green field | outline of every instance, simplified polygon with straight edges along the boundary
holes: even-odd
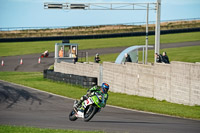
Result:
[[[105,132],[97,131],[86,131],[72,130],[56,129],[52,129],[40,128],[28,127],[16,126],[0,125],[0,133],[103,133]]]
[[[200,120],[200,106],[189,106],[178,104],[171,103],[164,101],[158,101],[153,98],[149,98],[131,95],[116,93],[109,92],[108,104],[125,108],[157,113],[186,118],[196,119]],[[49,92],[67,97],[78,99],[87,92],[87,88],[82,87],[64,83],[62,82],[55,82],[47,79],[43,79],[43,74],[38,72],[0,72],[0,79],[3,80],[35,88],[41,90]],[[0,56],[12,56],[30,54],[38,53],[42,53],[46,50],[49,50],[49,52],[54,52],[55,44],[62,41],[38,41],[36,42],[20,42],[4,43],[0,43]],[[101,48],[120,47],[138,45],[145,45],[145,36],[139,36],[135,37],[124,37],[100,39],[71,40],[70,43],[76,43],[80,44],[78,49],[96,49]],[[200,62],[200,46],[190,46],[192,47],[171,48],[165,49],[161,49],[160,53],[166,51],[169,57],[170,61],[195,62]],[[66,133],[105,133],[100,131],[88,131],[55,129],[51,129],[30,127],[16,126],[0,125],[0,133]],[[200,32],[192,32],[188,33],[184,33],[172,34],[161,35],[161,40],[160,38],[162,44],[169,43],[185,42],[196,41],[200,41]],[[111,54],[100,55],[101,61],[105,61],[114,62],[117,57],[119,53]],[[148,50],[148,62],[154,62],[154,50]],[[155,40],[155,36],[149,36],[149,45],[154,45]],[[169,23],[166,28],[175,28],[174,25]],[[142,61],[142,52],[139,52],[139,61]],[[95,57],[89,57],[89,61],[93,62]],[[31,35],[24,29],[24,35]],[[8,34],[3,33],[2,36],[9,37]],[[37,35],[43,35],[48,34],[44,32]],[[115,32],[114,30],[107,30],[107,32]],[[77,34],[81,34],[81,31],[77,30]],[[118,33],[120,29],[115,30]],[[191,23],[187,25],[190,27]],[[123,30],[121,28],[121,33]],[[138,28],[141,30],[141,27]],[[199,22],[197,26],[198,28]],[[103,33],[104,31],[100,31]]]
[[[143,32],[147,31],[146,30],[146,25],[142,23],[138,25],[140,23],[131,25],[124,24],[104,25],[82,26],[62,27],[47,27],[43,29],[34,29],[34,27],[26,29],[23,29],[23,27],[18,27],[17,29],[15,28],[16,27],[5,29],[9,31],[0,31],[0,38],[14,38],[33,37],[38,37],[67,36],[86,35],[108,34],[121,33]],[[200,27],[200,20],[196,19],[189,19],[191,20],[186,19],[186,20],[176,20],[165,22],[161,22],[160,26],[160,30],[162,31],[166,30],[185,29],[192,28],[196,28]],[[148,27],[149,32],[150,31],[155,31],[155,25],[151,23]]]
[[[39,53],[43,53],[46,49],[47,51],[48,48],[49,52],[53,52],[55,47],[55,43],[58,42],[62,42],[60,41],[41,41],[39,42],[20,42],[4,43],[0,43],[0,56],[11,56],[28,54]],[[139,45],[144,45],[145,43],[145,36],[138,36],[136,37],[126,37],[100,39],[95,39],[75,40],[71,40],[71,43],[76,43],[80,44],[79,50],[80,49],[95,49],[99,48],[118,47],[128,46]],[[200,41],[200,32],[192,32],[188,33],[184,33],[172,34],[161,35],[161,43],[174,43],[179,42],[196,41]],[[149,45],[153,45],[155,40],[155,36],[149,36]]]
[[[176,61],[189,62],[193,63],[198,62],[200,62],[200,46],[190,46],[192,47],[187,47],[173,48],[161,49],[160,51],[161,53],[165,51],[166,51],[168,56],[171,62],[172,61]],[[119,54],[120,53],[116,53],[112,54],[108,54],[100,55],[101,60],[100,64],[101,63],[104,61],[111,62],[115,62],[116,59]],[[154,62],[154,50],[149,50],[148,53],[148,62]],[[139,61],[142,62],[142,51],[139,51]],[[89,61],[92,62],[94,62],[94,57],[89,57]]]
[[[109,97],[108,104],[125,108],[145,111],[163,114],[185,118],[197,119],[200,120],[200,106],[189,106],[178,104],[171,103],[164,101],[158,101],[153,98],[149,98],[131,95],[116,93],[109,92]],[[55,82],[47,79],[43,79],[43,74],[38,72],[0,72],[0,79],[3,80],[35,88],[41,90],[49,92],[67,97],[78,99],[86,93],[87,89],[82,87],[64,83],[62,82]],[[39,53],[43,53],[47,48],[50,52],[54,52],[54,46],[56,42],[62,42],[60,41],[42,41],[38,42],[22,42],[4,43],[0,43],[0,56],[11,56],[28,54]],[[80,44],[80,49],[93,49],[100,48],[117,47],[137,45],[145,45],[145,36],[140,36],[138,37],[130,37],[116,38],[98,39],[72,40],[71,43],[76,43]],[[200,46],[190,46],[192,47],[170,48],[166,49],[162,49],[160,52],[166,51],[169,57],[170,61],[178,61],[189,62],[193,63],[196,62],[200,62]],[[8,126],[4,125],[0,125],[0,133],[28,133],[26,132],[36,133],[40,132],[45,133],[49,133],[53,132],[58,133],[85,133],[89,131],[69,130],[45,129],[29,127]],[[161,43],[171,43],[193,41],[200,41],[200,32],[190,32],[192,33],[187,33],[171,34],[161,35]],[[119,53],[111,54],[100,55],[101,61],[105,61],[114,62],[117,57]],[[153,62],[154,58],[154,50],[148,50],[148,62]],[[149,36],[149,43],[150,45],[154,44],[155,36]],[[139,52],[139,61],[142,61],[142,52]],[[89,57],[89,61],[93,62],[95,57]],[[96,133],[100,133],[102,132],[96,131]]]
[[[149,98],[131,95],[128,95],[119,93],[115,93],[109,92],[109,97],[108,104],[122,107],[126,108],[139,110],[164,114],[186,118],[200,119],[200,106],[189,106],[171,103],[164,101],[160,101],[156,100],[153,98]],[[61,82],[55,82],[47,79],[43,79],[43,74],[38,72],[0,72],[0,79],[19,84],[32,87],[41,90],[68,97],[78,99],[83,95],[86,93],[87,89],[79,86],[76,86],[68,84]]]

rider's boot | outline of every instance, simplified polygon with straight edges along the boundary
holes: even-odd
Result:
[[[80,101],[76,100],[74,106],[76,108],[78,108],[81,104],[83,101],[84,100],[78,100]]]
[[[78,108],[77,117],[85,118],[84,117],[84,107],[80,107],[82,108]]]
[[[81,104],[82,102],[88,98],[85,94],[84,97],[83,95],[79,101],[78,100],[74,101],[76,102],[74,105],[75,108],[78,108]]]

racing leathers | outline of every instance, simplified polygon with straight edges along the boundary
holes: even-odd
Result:
[[[105,107],[107,99],[108,99],[108,93],[104,93],[101,88],[102,87],[95,86],[93,87],[87,91],[87,94],[81,97],[80,101],[77,102],[76,106],[78,107],[84,100],[88,99],[88,97],[95,95],[96,92],[98,95],[101,95],[101,98],[97,104],[98,104],[98,106],[102,108],[103,107]],[[84,111],[84,108],[81,108],[81,111]]]

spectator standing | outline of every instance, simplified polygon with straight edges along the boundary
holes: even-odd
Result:
[[[163,52],[162,58],[163,62],[169,64],[169,62],[170,64],[169,59],[166,52]]]
[[[71,53],[73,58],[76,58],[76,47],[72,47],[72,52]]]
[[[99,54],[97,53],[94,59],[94,61],[95,63],[99,63],[100,59]]]
[[[128,62],[132,62],[132,61],[129,54],[125,53],[125,63]]]
[[[158,63],[162,63],[162,55],[160,54],[159,56],[158,53],[155,53],[156,61]]]
[[[59,52],[59,57],[63,57],[63,48],[62,46]]]
[[[72,47],[71,53],[71,57],[73,58],[74,65],[78,60],[78,57],[76,53],[76,47]]]

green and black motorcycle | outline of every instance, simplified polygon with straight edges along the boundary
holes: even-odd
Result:
[[[85,122],[86,122],[90,121],[97,112],[100,112],[101,108],[98,104],[100,100],[101,102],[102,96],[102,95],[97,94],[99,93],[93,93],[95,94],[89,97],[85,100],[83,101],[81,105],[76,108],[75,105],[74,108],[69,115],[69,120],[74,121],[78,119],[79,118],[83,118]],[[84,112],[80,111],[81,108],[84,108]],[[77,99],[74,103],[74,105],[77,103]]]

